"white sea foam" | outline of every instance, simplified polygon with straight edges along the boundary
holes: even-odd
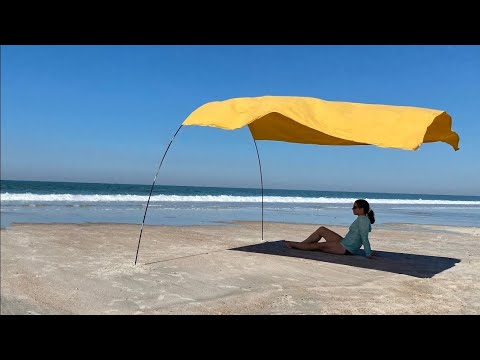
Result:
[[[149,196],[133,195],[85,195],[63,194],[37,194],[27,193],[17,194],[3,193],[0,195],[1,201],[38,203],[39,202],[69,202],[73,203],[82,202],[146,202]],[[256,203],[261,202],[261,196],[204,195],[199,196],[160,195],[155,195],[151,197],[150,202],[209,202],[244,203]],[[357,198],[301,197],[264,196],[264,203],[305,203],[328,204],[352,204]],[[476,206],[480,205],[480,201],[444,200],[404,199],[366,199],[372,204],[419,205],[465,205]]]

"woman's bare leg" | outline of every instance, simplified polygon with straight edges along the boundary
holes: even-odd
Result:
[[[322,238],[322,237],[328,242],[339,242],[343,240],[343,237],[331,230],[323,226],[321,226],[306,239],[302,242],[307,243],[315,243],[319,242]]]
[[[334,254],[341,255],[345,255],[345,249],[339,242],[335,242],[331,241],[330,242],[312,243],[299,242],[285,241],[285,245],[290,248],[293,248],[302,250],[319,251]]]

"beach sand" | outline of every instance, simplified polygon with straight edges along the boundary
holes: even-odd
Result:
[[[138,262],[135,267],[134,262],[140,226],[124,224],[15,224],[1,231],[1,314],[480,314],[480,228],[403,224],[375,225],[370,237],[372,248],[380,253],[379,259],[372,260],[359,256],[340,256],[284,248],[281,240],[302,241],[319,225],[276,223],[265,223],[265,241],[261,241],[261,223],[241,222],[228,224],[201,226],[146,226],[143,233]],[[348,227],[328,226],[344,236]]]

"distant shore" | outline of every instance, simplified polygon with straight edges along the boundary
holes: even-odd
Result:
[[[319,225],[265,222],[263,242],[260,222],[233,222],[220,225],[164,226],[146,226],[143,233],[137,266],[134,262],[140,225],[120,224],[12,224],[1,230],[1,314],[480,314],[480,266],[480,227],[406,224],[376,224],[370,236],[372,247],[381,255],[377,261],[360,256],[349,257],[286,249],[281,240],[301,241]],[[329,226],[343,236],[348,230],[348,226]]]

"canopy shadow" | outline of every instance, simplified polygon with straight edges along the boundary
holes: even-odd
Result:
[[[279,240],[246,246],[228,249],[228,250],[249,252],[300,258],[339,264],[383,271],[411,276],[419,278],[430,278],[454,266],[461,259],[434,256],[382,251],[374,251],[380,256],[376,259],[368,259],[363,256],[354,256],[336,255],[315,251],[305,251],[286,248],[282,240]]]

